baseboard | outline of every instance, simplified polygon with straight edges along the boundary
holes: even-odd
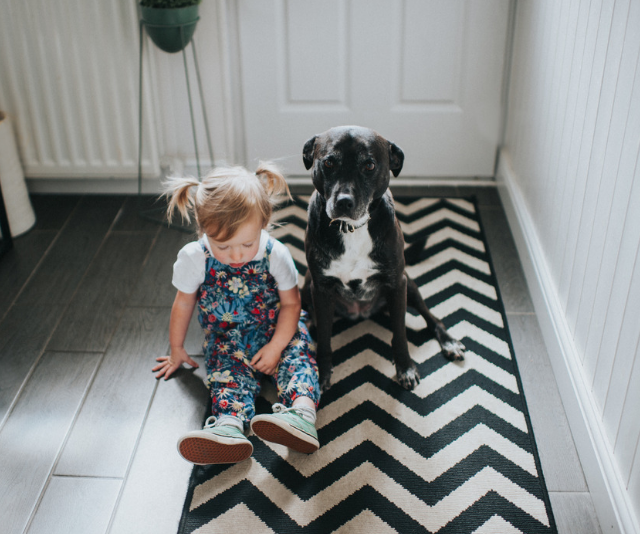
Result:
[[[30,193],[57,194],[137,194],[138,190],[137,179],[123,178],[26,178],[27,187]],[[142,185],[142,190],[144,194],[161,194],[160,180],[144,179]]]
[[[500,155],[497,176],[498,189],[518,251],[551,362],[573,437],[603,533],[636,534],[640,531],[626,487],[620,475],[594,400],[584,376],[578,352],[569,328],[534,225],[510,162],[508,151],[503,149]]]
[[[49,177],[28,177],[26,180],[29,193],[74,194],[134,194],[138,192],[137,178],[124,178],[120,177],[106,178],[102,177],[80,178]],[[458,178],[410,178],[395,179],[390,183],[395,193],[400,194],[404,191],[411,191],[417,188],[448,187],[496,187],[496,182],[489,178],[476,179]],[[309,194],[314,189],[310,177],[286,177],[293,194]],[[153,179],[144,178],[142,188],[143,194],[161,194],[161,177]],[[198,173],[190,172],[188,167],[185,174],[194,175]]]

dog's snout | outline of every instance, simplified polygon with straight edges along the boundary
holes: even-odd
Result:
[[[345,213],[350,212],[354,208],[355,204],[354,200],[352,195],[343,193],[338,195],[336,203],[338,209]]]

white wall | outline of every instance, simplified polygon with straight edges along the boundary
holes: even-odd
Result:
[[[517,1],[505,142],[500,161],[500,189],[520,251],[575,438],[604,531],[638,532],[640,509],[640,183],[640,0]]]
[[[431,175],[447,179],[487,177],[493,173],[496,146],[500,136],[500,94],[508,0],[487,2],[459,1],[448,4],[402,0],[332,2],[323,28],[343,26],[345,43],[332,43],[332,31],[309,36],[309,27],[319,24],[314,12],[319,2],[204,0],[200,6],[200,19],[195,34],[215,161],[255,165],[255,157],[279,159],[287,172],[303,176],[302,183],[310,183],[301,161],[301,143],[311,135],[334,124],[364,121],[399,142],[408,155],[402,181]],[[15,126],[24,169],[32,191],[135,191],[138,153],[139,30],[136,0],[2,0],[0,23],[0,108],[9,114]],[[156,187],[163,166],[174,165],[174,171],[195,173],[195,158],[182,54],[165,54],[147,41],[144,56],[143,172]],[[344,101],[337,106],[330,91],[318,101],[316,58],[327,53],[328,42],[332,58],[325,66],[330,72],[336,57],[342,58]],[[186,48],[203,172],[211,166],[199,101],[191,47]],[[284,72],[278,65],[300,66],[306,59],[309,65],[287,80],[296,90],[293,104],[282,104]],[[287,15],[295,32],[274,41],[271,36],[279,31],[264,15],[282,23]],[[386,30],[387,41],[376,40],[375,35]],[[370,68],[371,57],[379,63],[377,70]],[[388,72],[383,82],[376,81],[382,71]],[[435,52],[426,62],[424,50]],[[303,49],[316,46],[315,54]]]

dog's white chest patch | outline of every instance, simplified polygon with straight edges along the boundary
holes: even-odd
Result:
[[[328,269],[324,274],[330,276],[340,279],[345,285],[352,280],[361,280],[365,285],[367,279],[377,272],[376,266],[369,256],[373,248],[372,240],[366,225],[350,233],[346,233],[342,234],[345,252],[340,258],[332,261]]]

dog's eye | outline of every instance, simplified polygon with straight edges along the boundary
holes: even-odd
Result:
[[[328,159],[324,161],[324,163],[325,167],[329,168],[333,168],[334,164],[334,162],[330,159]]]
[[[370,172],[374,170],[375,168],[375,163],[373,162],[369,162],[365,164],[365,170]]]

